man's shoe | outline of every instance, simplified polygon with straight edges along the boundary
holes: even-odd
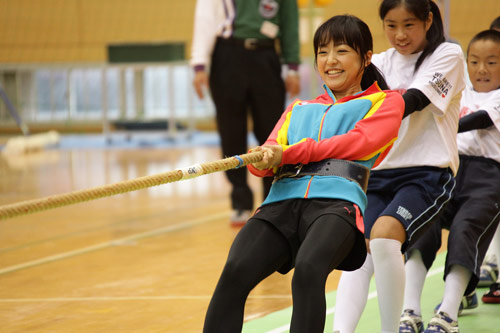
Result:
[[[232,226],[234,226],[239,227],[244,225],[251,216],[253,211],[249,210],[233,210],[230,218],[230,222]]]
[[[462,299],[461,303],[459,307],[458,314],[460,316],[463,310],[467,310],[476,308],[478,305],[478,300],[476,292],[476,290],[475,290],[469,294],[462,297]],[[434,309],[434,313],[437,313],[441,305],[441,303],[439,303]]]
[[[414,313],[414,310],[406,309],[401,316],[399,328],[399,333],[419,333],[423,332],[424,328],[423,322],[421,316]]]
[[[428,325],[424,333],[459,333],[458,322],[450,318],[448,314],[444,312],[439,312],[430,320]]]
[[[485,303],[500,303],[500,283],[494,283],[490,286],[490,290],[482,296],[482,301]]]

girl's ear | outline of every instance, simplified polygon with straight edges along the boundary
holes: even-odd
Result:
[[[430,28],[433,22],[433,13],[431,12],[430,11],[427,19],[425,22],[425,28],[426,34],[427,32]]]
[[[364,61],[365,67],[366,67],[371,64],[371,60],[373,53],[371,50],[369,51],[365,54],[365,63]]]

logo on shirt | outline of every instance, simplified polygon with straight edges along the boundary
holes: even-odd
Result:
[[[442,73],[436,72],[435,72],[432,78],[429,82],[430,84],[439,95],[443,98],[445,98],[452,87],[452,85],[446,78]]]
[[[498,113],[500,113],[500,105],[498,105],[492,108]]]
[[[402,217],[406,220],[411,220],[412,218],[412,214],[405,208],[401,206],[399,206],[396,213]]]
[[[261,0],[260,3],[259,7],[259,11],[262,17],[266,19],[270,19],[274,17],[275,17],[278,12],[279,8],[279,4],[274,0]]]

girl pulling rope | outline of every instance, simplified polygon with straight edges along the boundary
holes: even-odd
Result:
[[[241,332],[245,302],[250,291],[265,278],[277,270],[283,274],[296,267],[292,283],[293,309],[290,332],[324,332],[326,306],[324,290],[327,277],[333,269],[353,270],[361,266],[366,256],[362,217],[367,201],[365,192],[370,168],[377,164],[385,157],[396,138],[403,114],[404,104],[401,95],[395,92],[380,90],[387,86],[375,66],[371,64],[372,40],[368,26],[356,17],[345,15],[333,17],[318,28],[314,37],[314,48],[317,68],[324,83],[325,93],[310,101],[296,101],[287,108],[264,145],[252,150],[262,152],[264,158],[248,167],[255,176],[275,176],[269,195],[237,235],[230,250],[227,261],[209,306],[203,332]]]

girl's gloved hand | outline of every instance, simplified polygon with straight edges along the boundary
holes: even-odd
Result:
[[[282,158],[283,149],[281,145],[265,145],[263,146],[258,146],[250,150],[250,152],[262,151],[264,155],[262,160],[258,162],[251,164],[256,168],[260,170],[269,169],[276,166],[280,165]]]

